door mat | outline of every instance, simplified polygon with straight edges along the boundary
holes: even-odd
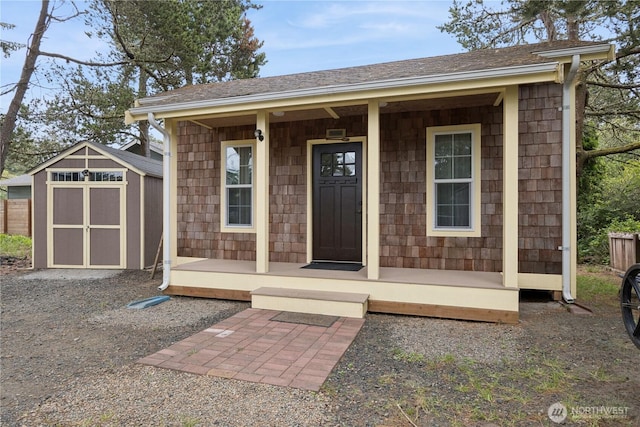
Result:
[[[358,271],[364,267],[361,263],[354,263],[332,262],[313,262],[310,264],[306,265],[300,268],[313,269],[326,270],[349,271]]]
[[[331,327],[335,321],[339,319],[339,317],[326,315],[314,314],[291,312],[282,312],[269,319],[273,321],[308,325],[312,326]]]

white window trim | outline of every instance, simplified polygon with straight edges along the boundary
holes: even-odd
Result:
[[[246,140],[221,141],[221,170],[220,183],[221,187],[220,196],[220,210],[221,232],[234,233],[256,233],[256,187],[255,183],[256,153],[256,142],[253,138]],[[226,163],[226,149],[230,146],[251,146],[252,150],[253,167],[252,176],[252,217],[250,226],[240,225],[227,225],[227,206]]]
[[[458,237],[481,237],[481,123],[460,125],[427,127],[427,165],[426,169],[427,197],[427,236]],[[435,227],[436,213],[435,188],[435,136],[439,134],[451,134],[454,133],[472,133],[472,167],[470,219],[472,224],[468,229]]]

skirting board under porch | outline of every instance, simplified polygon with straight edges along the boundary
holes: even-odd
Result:
[[[267,273],[257,273],[255,261],[242,261],[180,258],[180,264],[171,269],[169,287],[165,290],[166,294],[233,300],[252,301],[252,292],[260,288],[279,288],[309,292],[348,293],[368,295],[367,310],[373,312],[413,315],[503,323],[517,323],[519,318],[519,288],[503,286],[501,273],[471,272],[463,271],[381,268],[379,280],[368,279],[367,266],[356,272],[313,270],[300,268],[306,264],[271,262]]]

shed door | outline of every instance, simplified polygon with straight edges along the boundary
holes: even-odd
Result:
[[[88,234],[88,255],[89,267],[123,267],[121,254],[122,224],[121,193],[122,187],[107,188],[89,187],[89,205],[88,222],[86,230]]]
[[[51,225],[51,239],[49,267],[81,268],[124,268],[124,252],[123,245],[125,233],[123,220],[124,216],[124,189],[123,185],[105,186],[91,186],[89,182],[73,185],[53,186],[50,199]]]
[[[313,260],[361,262],[362,258],[362,149],[361,143],[337,143],[331,144],[314,145],[313,151]]]
[[[85,267],[85,227],[84,220],[85,190],[83,185],[73,187],[53,187],[49,202],[54,207],[49,210],[52,217],[51,235],[52,244],[49,248],[49,267]]]

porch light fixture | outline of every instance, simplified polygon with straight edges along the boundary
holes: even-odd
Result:
[[[254,132],[254,136],[260,141],[262,141],[264,140],[264,136],[262,130],[258,129],[257,128]]]
[[[286,114],[285,113],[284,111],[275,111],[271,114],[273,114],[273,116],[278,117],[282,117]]]
[[[90,170],[86,169],[82,171],[82,175],[85,177],[89,175],[89,171]]]

